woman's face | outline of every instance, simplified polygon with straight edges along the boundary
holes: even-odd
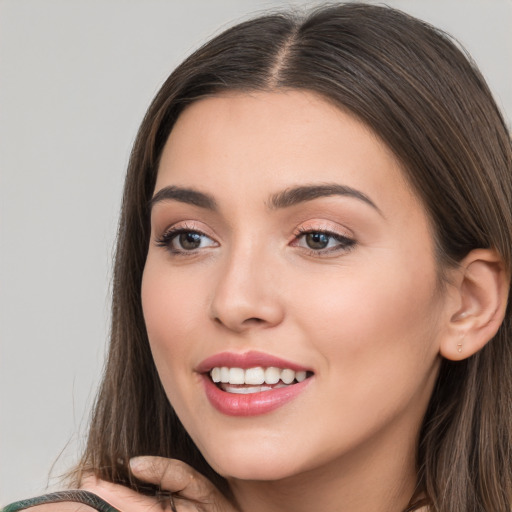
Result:
[[[443,293],[439,288],[432,237],[424,209],[403,178],[400,166],[390,151],[364,124],[310,92],[234,93],[195,102],[180,116],[163,150],[152,204],[151,237],[142,286],[143,309],[153,356],[164,388],[181,421],[209,463],[220,474],[235,479],[275,480],[322,468],[354,468],[371,458],[374,464],[399,458],[402,464],[414,463],[414,443],[438,370],[438,341],[442,333]]]

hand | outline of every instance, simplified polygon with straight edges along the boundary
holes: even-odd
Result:
[[[239,512],[208,479],[180,460],[151,456],[135,457],[130,462],[132,473],[140,480],[158,485],[164,490],[177,494],[173,495],[176,512]]]
[[[143,495],[121,484],[116,484],[96,478],[93,474],[82,478],[80,489],[92,492],[106,501],[121,512],[174,512],[170,504],[169,500],[163,501],[155,497]]]
[[[83,479],[80,488],[93,492],[122,512],[239,512],[208,479],[180,460],[150,456],[133,458],[130,464],[132,472],[137,478],[143,481],[159,485],[162,490],[173,492],[174,511],[169,499],[164,501],[160,498],[142,495],[125,486],[101,480],[91,475]]]

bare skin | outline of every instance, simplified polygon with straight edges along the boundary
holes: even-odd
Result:
[[[180,461],[157,457],[137,457],[138,465],[132,464],[132,472],[141,480],[159,485],[161,489],[173,492],[175,511],[171,507],[170,502],[163,502],[150,497],[140,495],[123,486],[117,485],[90,477],[86,478],[80,488],[93,492],[123,512],[241,512],[227,501],[223,495],[205,478],[190,467]],[[86,505],[71,503],[59,503],[38,506],[31,509],[35,512],[89,512],[94,510]],[[417,512],[426,512],[427,508],[421,508]]]
[[[214,486],[203,476],[181,461],[159,457],[139,457],[132,460],[131,467],[133,474],[142,480],[159,485],[162,490],[172,492],[174,505],[177,512],[238,512]],[[99,480],[93,477],[88,477],[82,483],[81,488],[95,493],[123,512],[153,512],[157,511],[174,512],[170,501],[140,495],[122,486]]]
[[[122,512],[239,512],[206,478],[181,461],[157,457],[148,457],[135,458],[131,466],[133,474],[141,480],[159,485],[162,490],[172,492],[175,511],[172,507],[170,500],[163,501],[154,497],[141,495],[127,487],[100,480],[91,475],[83,479],[80,489],[89,491],[94,493]],[[30,509],[31,512],[96,512],[93,508],[86,505],[70,502],[39,505]]]
[[[447,270],[448,284],[441,286],[431,227],[423,205],[404,178],[403,169],[390,150],[361,122],[314,94],[301,91],[249,93],[236,93],[200,100],[182,112],[163,150],[154,191],[166,198],[154,201],[151,218],[152,232],[142,284],[142,303],[151,348],[162,384],[180,420],[212,468],[227,479],[242,512],[368,512],[395,512],[406,508],[416,485],[415,457],[419,430],[437,375],[441,356],[459,360],[479,350],[495,333],[504,315],[508,281],[498,256],[492,250],[473,250],[455,271]],[[201,361],[224,354],[244,355],[255,350],[311,369],[308,385],[291,402],[263,414],[254,411],[247,418],[218,408],[204,393],[210,374],[201,373]],[[202,195],[200,203],[164,194],[178,189]],[[321,193],[326,183],[342,193]],[[300,195],[304,189],[315,191],[312,196]],[[456,349],[463,335],[464,351]]]
[[[163,151],[154,194],[173,186],[208,194],[216,203],[216,210],[170,199],[154,203],[151,220],[152,232],[142,287],[143,308],[151,347],[162,383],[185,428],[212,467],[227,478],[242,512],[361,511],[395,512],[406,507],[414,491],[417,435],[439,367],[439,344],[447,315],[445,297],[438,293],[438,276],[430,227],[424,208],[404,179],[399,163],[389,149],[362,123],[311,93],[291,91],[274,93],[234,94],[197,101],[180,116]],[[314,373],[306,390],[288,404],[273,411],[244,418],[224,414],[208,403],[197,367],[203,359],[224,352],[243,354],[254,349],[308,367]],[[331,194],[284,205],[278,199],[290,189],[333,184],[357,192],[346,195]],[[184,230],[201,241],[196,251],[181,246],[181,238],[164,236],[169,229]],[[324,234],[327,250],[314,248],[302,233]]]
[[[396,512],[406,509],[416,484],[415,457],[421,423],[434,385],[441,357],[458,360],[471,356],[491,339],[502,321],[507,302],[508,277],[497,253],[479,248],[468,255],[440,286],[431,227],[422,204],[404,180],[402,169],[387,147],[362,123],[311,93],[291,91],[276,93],[234,94],[197,101],[180,116],[162,155],[154,194],[179,188],[203,194],[203,205],[170,196],[152,205],[152,234],[142,287],[143,308],[152,352],[163,386],[182,423],[212,468],[227,479],[237,503],[235,508],[210,482],[180,461],[151,457],[138,458],[131,469],[137,477],[174,493],[177,512]],[[269,412],[244,417],[221,410],[206,398],[204,384],[209,374],[196,370],[204,359],[225,351],[241,355],[254,349],[310,368],[310,382],[292,401]],[[90,478],[83,481],[83,488],[93,491],[124,512],[172,511],[171,506],[122,487]],[[297,203],[282,201],[291,188],[339,184],[345,193],[315,196]]]

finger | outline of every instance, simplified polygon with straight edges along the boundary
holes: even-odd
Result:
[[[188,509],[172,509],[171,502],[162,501],[150,496],[144,496],[129,488],[123,485],[117,484],[99,479],[91,473],[81,478],[80,489],[92,492],[100,497],[116,508],[124,512],[188,512]]]
[[[144,456],[131,459],[130,464],[132,471],[136,477],[144,481],[159,485],[162,489],[177,493],[183,498],[206,504],[222,505],[225,510],[232,510],[227,501],[217,488],[205,477],[185,463],[176,459],[171,459],[153,456]]]
[[[134,457],[130,461],[130,467],[134,475],[141,480],[158,485],[163,489],[173,492],[180,492],[188,487],[192,479],[195,472],[192,468],[179,460],[153,456]]]

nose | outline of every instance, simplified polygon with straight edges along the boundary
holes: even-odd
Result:
[[[239,333],[253,329],[273,327],[281,323],[284,317],[284,309],[281,297],[279,293],[275,260],[273,265],[272,258],[250,248],[244,250],[240,248],[222,263],[223,267],[219,271],[219,276],[211,305],[211,315],[213,320],[230,330]]]

